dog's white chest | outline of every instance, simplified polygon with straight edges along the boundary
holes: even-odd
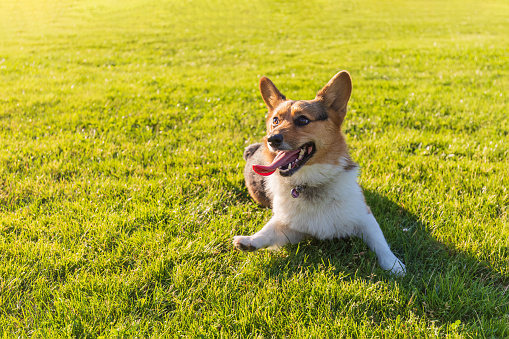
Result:
[[[366,214],[367,210],[360,187],[356,182],[357,172],[353,171],[340,173],[324,184],[317,186],[305,186],[296,199],[291,194],[292,187],[286,182],[276,179],[272,181],[274,194],[273,209],[274,217],[283,222],[291,228],[297,231],[308,234],[319,239],[328,239],[338,237],[343,237],[355,234],[360,217]]]

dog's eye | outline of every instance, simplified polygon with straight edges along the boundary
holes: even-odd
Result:
[[[278,125],[279,123],[279,118],[277,117],[273,117],[273,119],[272,124],[274,125]]]
[[[299,116],[299,117],[294,120],[296,121],[294,121],[297,126],[302,126],[307,125],[310,121],[309,119],[304,116]]]

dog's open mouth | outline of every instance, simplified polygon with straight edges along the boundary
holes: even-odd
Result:
[[[281,175],[287,177],[292,175],[302,167],[314,154],[316,150],[314,143],[310,142],[305,144],[298,149],[293,151],[280,151],[274,159],[272,163],[268,165],[253,165],[253,170],[258,174],[265,176],[273,174],[278,168]]]

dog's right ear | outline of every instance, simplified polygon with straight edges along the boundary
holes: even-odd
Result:
[[[259,84],[259,88],[263,99],[269,109],[269,111],[273,111],[279,104],[286,100],[286,97],[280,93],[280,92],[270,79],[266,77],[261,77]]]

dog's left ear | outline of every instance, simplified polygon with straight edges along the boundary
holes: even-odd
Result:
[[[350,75],[347,71],[341,71],[335,75],[317,94],[317,99],[321,101],[327,110],[331,110],[339,114],[343,119],[346,113],[347,104],[351,94],[352,90],[352,83]]]
[[[261,77],[259,84],[259,88],[263,99],[267,106],[269,111],[273,111],[277,106],[286,100],[286,98],[277,88],[270,79],[266,77]]]

